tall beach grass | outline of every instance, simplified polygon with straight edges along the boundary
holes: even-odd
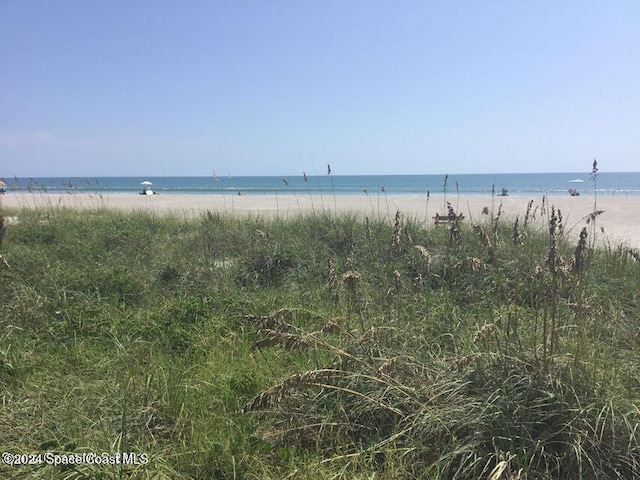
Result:
[[[398,211],[392,219],[320,211],[287,219],[234,216],[210,211],[197,218],[154,215],[149,211],[119,212],[103,208],[82,211],[57,207],[3,211],[0,217],[0,384],[3,394],[0,441],[6,451],[17,453],[145,452],[150,462],[127,465],[0,465],[2,478],[224,478],[552,479],[637,478],[640,474],[639,422],[640,336],[640,254],[624,245],[593,246],[585,220],[577,238],[563,234],[561,214],[550,204],[545,229],[536,228],[533,219],[540,206],[530,203],[523,219],[490,214],[475,224],[461,220],[435,228]]]

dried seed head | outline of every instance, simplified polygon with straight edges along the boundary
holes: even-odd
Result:
[[[551,211],[551,215],[549,223],[550,243],[550,247],[548,252],[547,265],[551,273],[554,275],[560,272],[561,262],[558,246],[558,237],[559,233],[558,222],[558,217],[554,206],[552,204]]]
[[[481,358],[481,354],[477,353],[473,353],[457,358],[453,361],[448,369],[450,371],[455,370],[459,370],[466,367],[472,362],[477,359]]]
[[[393,371],[398,364],[400,360],[400,357],[394,357],[385,361],[377,370],[378,373],[382,375],[387,375],[392,371]]]
[[[495,324],[491,323],[482,326],[474,335],[473,343],[477,343],[486,340],[490,336],[497,330]]]
[[[398,249],[400,248],[400,242],[401,220],[401,214],[399,210],[397,210],[395,217],[394,227],[392,235],[392,239],[391,244],[393,248]]]
[[[394,269],[393,274],[394,278],[393,285],[393,291],[394,295],[399,295],[402,290],[403,284],[401,275],[399,271]]]
[[[324,334],[335,333],[336,333],[340,332],[341,328],[338,323],[332,320],[331,320],[325,324],[321,329],[320,332]]]
[[[4,216],[0,215],[0,249],[2,246],[2,244],[6,229],[5,224],[5,220]]]
[[[405,227],[404,230],[404,235],[405,241],[407,245],[413,245],[414,242],[412,236],[407,227]]]
[[[456,217],[456,213],[450,202],[446,202],[447,206],[447,217],[451,219]]]
[[[281,331],[284,330],[288,330],[293,328],[289,322],[292,320],[293,313],[290,309],[283,308],[268,316],[246,315],[242,318],[246,321],[260,329],[271,329],[276,328]]]
[[[365,216],[365,232],[367,240],[371,240],[372,238],[372,233],[368,216]]]
[[[563,217],[560,209],[558,209],[557,212],[557,220],[558,236],[562,236],[564,232]]]
[[[343,274],[342,279],[343,282],[349,291],[355,293],[359,284],[361,278],[361,274],[354,270],[350,270]]]
[[[457,263],[454,268],[465,271],[470,271],[474,273],[479,273],[479,272],[487,269],[487,264],[481,260],[477,258],[473,257],[469,257],[462,261]]]
[[[587,231],[586,227],[583,227],[580,233],[578,244],[574,252],[573,259],[571,263],[571,271],[574,275],[582,272],[585,266],[586,258],[587,242],[586,244],[587,236]]]
[[[456,218],[453,222],[449,230],[450,235],[449,242],[449,246],[452,247],[458,245],[460,242],[461,237],[460,230],[460,226],[457,217]]]
[[[414,247],[419,253],[428,268],[431,265],[432,257],[431,255],[425,247],[421,245],[414,245]]]
[[[523,225],[526,230],[528,223],[532,210],[532,208],[534,201],[533,199],[528,202],[528,203],[526,212]],[[534,214],[535,216],[535,211]]]
[[[280,402],[284,395],[291,391],[298,390],[311,386],[325,383],[340,372],[332,369],[320,369],[318,370],[310,370],[306,372],[288,377],[279,384],[272,387],[262,392],[247,402],[239,411],[240,414],[245,414],[251,411],[259,410],[264,408],[271,404],[276,404]]]
[[[487,250],[491,263],[494,264],[496,263],[496,257],[495,250],[492,243],[491,239],[485,229],[481,226],[477,224],[473,226],[473,230],[478,236],[481,240],[484,246]]]
[[[536,264],[533,271],[533,277],[537,279],[541,279],[543,277],[544,273],[542,267],[538,264]]]
[[[413,279],[413,283],[414,293],[416,293],[420,290],[423,285],[423,275],[419,273]]]
[[[333,303],[337,305],[339,301],[339,291],[338,278],[335,269],[335,267],[331,259],[327,259],[327,280],[328,288],[332,298]]]
[[[513,245],[520,245],[524,242],[522,242],[521,234],[519,228],[519,216],[517,216],[514,224],[512,241],[513,240]]]

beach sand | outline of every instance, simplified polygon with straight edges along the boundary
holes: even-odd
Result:
[[[323,211],[333,213],[355,213],[363,218],[392,220],[398,210],[407,218],[433,227],[435,213],[446,213],[443,194],[432,194],[428,200],[426,195],[350,195],[334,196],[330,194],[298,195],[243,195],[229,194],[189,195],[171,194],[150,196],[117,194],[80,194],[18,193],[14,192],[0,197],[0,208],[47,208],[118,209],[126,211],[147,211],[156,214],[168,213],[188,217],[195,217],[207,211],[242,216],[290,218],[297,215]],[[597,235],[601,241],[620,242],[640,249],[640,196],[602,196],[597,198],[597,210],[604,211],[596,219]],[[535,210],[535,227],[544,228],[547,215],[541,215],[543,197],[525,196],[492,197],[488,195],[468,196],[448,195],[446,199],[458,213],[463,213],[466,222],[476,223],[487,219],[488,215],[482,213],[484,207],[496,214],[502,204],[502,219],[512,221],[518,216],[523,221],[529,201],[534,200],[532,214]],[[561,210],[565,229],[568,233],[577,235],[583,226],[587,226],[585,219],[594,209],[594,196],[572,197],[568,195],[547,197],[546,202],[547,213],[552,205]],[[591,235],[593,224],[589,224],[588,231]]]

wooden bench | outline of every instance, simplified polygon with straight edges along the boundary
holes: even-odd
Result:
[[[444,215],[442,216],[437,213],[435,213],[437,214],[433,217],[435,225],[444,224],[450,224],[451,222],[463,220],[465,218],[462,214],[458,215]]]

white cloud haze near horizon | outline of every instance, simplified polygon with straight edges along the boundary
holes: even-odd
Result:
[[[323,173],[330,162],[334,174],[412,174],[588,171],[595,157],[603,171],[639,171],[640,159],[640,1],[423,2],[419,1],[227,2],[165,2],[4,0],[0,5],[0,177],[45,176],[210,175],[213,170],[225,175],[295,175],[303,171]]]

